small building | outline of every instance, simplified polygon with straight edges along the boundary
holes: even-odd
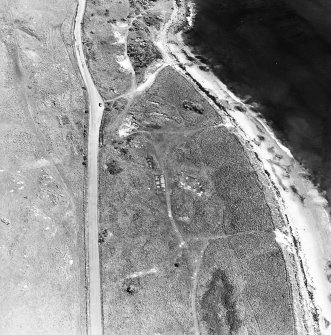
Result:
[[[162,175],[155,175],[154,177],[155,181],[156,189],[160,191],[165,192],[165,180],[164,175],[160,174]]]
[[[148,167],[148,168],[153,169],[155,168],[155,162],[153,156],[147,156],[146,159]]]

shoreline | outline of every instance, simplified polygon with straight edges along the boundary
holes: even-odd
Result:
[[[213,73],[205,71],[198,67],[202,65],[188,47],[184,43],[180,32],[165,37],[158,45],[166,56],[165,61],[188,80],[196,86],[201,86],[207,98],[218,105],[221,115],[225,112],[229,123],[236,129],[236,133],[252,153],[258,157],[270,181],[274,186],[278,201],[284,220],[288,222],[288,226],[282,231],[275,231],[276,240],[285,253],[291,250],[297,260],[296,271],[301,272],[301,279],[299,285],[300,294],[304,296],[305,302],[303,308],[310,311],[301,311],[306,319],[309,334],[331,334],[331,328],[328,324],[331,313],[331,301],[329,297],[331,290],[331,284],[327,279],[326,271],[327,261],[331,261],[331,239],[330,218],[326,199],[319,192],[317,188],[308,178],[309,174],[293,157],[290,150],[277,140],[276,135],[263,119],[259,118],[255,112],[227,88]],[[178,16],[182,19],[188,20],[178,7],[174,1],[174,14],[168,27],[171,29],[172,24],[178,22]],[[298,303],[297,308],[303,309]],[[190,22],[195,19],[190,16]]]

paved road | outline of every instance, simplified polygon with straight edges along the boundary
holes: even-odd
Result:
[[[88,269],[89,289],[88,300],[89,305],[88,335],[103,335],[103,329],[101,295],[100,264],[99,254],[98,235],[98,160],[99,138],[99,132],[104,106],[102,99],[94,84],[88,69],[83,52],[81,32],[81,25],[83,18],[86,4],[86,0],[79,0],[78,8],[75,23],[74,35],[75,41],[75,51],[78,65],[86,86],[89,100],[89,122],[88,145],[88,180],[87,203],[88,263]]]

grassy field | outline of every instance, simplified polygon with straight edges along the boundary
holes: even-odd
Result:
[[[291,295],[282,254],[273,237],[274,221],[265,195],[268,185],[262,185],[247,153],[237,138],[222,125],[223,120],[190,84],[170,68],[165,68],[160,73],[152,87],[143,94],[112,112],[112,106],[105,118],[116,114],[115,121],[103,129],[103,142],[100,158],[100,246],[102,257],[102,273],[105,334],[193,334],[198,327],[202,334],[294,334]]]
[[[0,333],[4,335],[35,334],[83,334],[85,330],[85,274],[83,198],[84,171],[82,163],[85,149],[83,132],[86,126],[85,103],[80,83],[73,64],[71,23],[75,13],[76,2],[59,0],[49,2],[41,1],[16,0],[12,1],[1,1],[0,12],[0,51],[2,61],[0,65],[0,119],[0,136],[2,144],[0,148],[0,255],[2,267],[0,278],[0,294],[1,306]]]

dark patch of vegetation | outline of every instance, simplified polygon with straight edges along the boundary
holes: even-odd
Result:
[[[118,99],[113,103],[112,108],[113,109],[118,113],[122,112],[126,106],[127,104],[127,100],[124,98],[120,98]]]
[[[120,148],[120,150],[121,154],[126,155],[128,154],[128,149],[126,148]]]
[[[139,72],[144,68],[151,64],[154,60],[161,59],[161,55],[157,48],[156,48],[152,42],[144,40],[136,40],[131,42],[128,46],[128,55],[133,63],[134,71]]]
[[[154,61],[163,57],[160,52],[153,43],[150,39],[148,35],[149,33],[148,28],[138,21],[135,21],[130,29],[128,41],[127,52],[131,60],[134,69],[137,74],[141,74],[145,68],[151,64]]]
[[[133,277],[135,278],[126,278],[123,283],[123,288],[126,293],[130,295],[134,295],[137,294],[141,286],[140,283],[140,279],[137,277]]]
[[[67,125],[70,124],[70,120],[69,120],[68,116],[64,115],[63,117],[62,115],[62,123],[63,125]]]
[[[130,136],[122,140],[114,140],[110,143],[113,145],[114,149],[116,149],[121,155],[126,156],[128,155],[130,146],[132,140],[132,136]]]
[[[226,333],[224,325],[226,325],[229,330],[229,334],[236,334],[242,323],[239,316],[236,306],[236,302],[234,294],[234,287],[231,283],[225,271],[221,269],[217,269],[213,274],[208,289],[203,296],[200,303],[203,310],[203,319],[207,324],[212,334],[221,334]],[[224,307],[226,311],[225,317],[220,317],[220,304]]]
[[[146,129],[147,128],[154,129],[161,129],[162,127],[161,125],[154,123],[149,123],[145,124]]]
[[[187,110],[189,110],[199,114],[202,115],[204,111],[204,109],[201,104],[192,102],[193,101],[184,100],[183,103],[183,107]]]
[[[160,29],[161,22],[162,22],[161,18],[156,15],[153,13],[148,13],[148,12],[143,15],[143,19],[146,25],[149,27],[151,26],[157,28],[155,29]]]
[[[136,11],[137,14],[141,12],[139,11],[144,11],[150,8],[156,0],[129,0],[130,7],[137,10]]]
[[[107,170],[111,175],[115,175],[121,173],[123,170],[118,162],[114,160],[111,160],[111,161],[107,163]]]
[[[98,242],[100,243],[104,243],[106,238],[108,235],[108,231],[107,229],[103,229],[100,233],[99,231],[99,237]]]

